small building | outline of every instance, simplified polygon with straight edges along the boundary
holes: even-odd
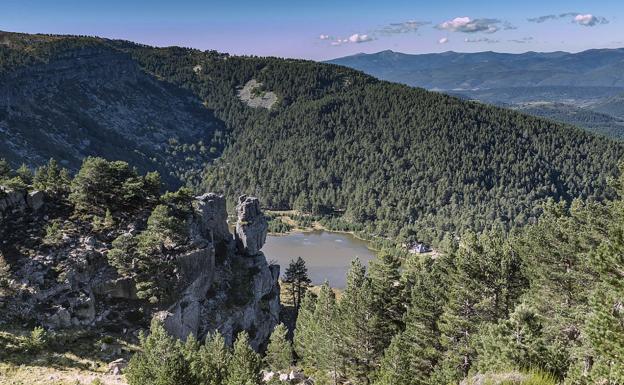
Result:
[[[432,249],[423,243],[414,243],[408,248],[408,252],[414,254],[421,254],[428,253],[432,251]]]

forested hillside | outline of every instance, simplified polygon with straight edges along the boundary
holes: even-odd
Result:
[[[245,57],[173,47],[160,49],[119,41],[83,38],[54,38],[52,43],[22,36],[8,35],[21,43],[1,47],[4,57],[12,58],[26,46],[36,45],[41,53],[34,59],[8,60],[8,75],[36,60],[47,62],[58,56],[79,56],[84,45],[129,55],[148,76],[191,91],[223,124],[225,129],[214,133],[213,143],[230,143],[216,163],[208,163],[202,186],[214,191],[221,191],[232,197],[242,192],[254,193],[271,208],[291,208],[318,213],[344,212],[348,220],[367,224],[369,233],[393,235],[399,234],[430,240],[439,239],[445,233],[468,229],[479,230],[496,227],[507,229],[533,221],[540,214],[539,204],[550,198],[567,200],[577,197],[600,200],[613,194],[606,183],[622,153],[620,145],[575,129],[510,111],[381,81],[344,67],[297,60]],[[270,109],[249,107],[238,97],[238,89],[252,79],[262,84],[252,91],[259,96],[270,91],[277,96],[277,103]],[[211,157],[220,154],[221,147],[215,146]],[[16,127],[3,120],[12,130]],[[46,49],[51,43],[56,49]]]
[[[398,385],[431,384],[622,384],[624,380],[624,336],[622,302],[623,235],[622,198],[599,204],[576,200],[570,206],[550,201],[538,222],[508,236],[496,232],[466,233],[438,258],[397,258],[396,254],[383,252],[367,271],[358,261],[353,262],[346,289],[338,299],[326,285],[317,296],[309,293],[303,301],[295,332],[294,347],[299,359],[298,364],[317,379],[335,371],[355,384]],[[621,195],[624,180],[621,176],[615,185]],[[331,376],[320,383],[333,384]]]
[[[424,54],[406,54],[389,50],[371,54],[359,54],[335,59],[328,62],[343,65],[366,72],[381,79],[443,92],[498,105],[502,104],[520,109],[536,116],[547,117],[559,122],[573,124],[591,131],[620,139],[624,137],[624,131],[621,120],[624,110],[618,100],[624,90],[624,73],[621,65],[624,54],[624,49],[594,49],[576,53],[560,52],[527,52],[519,54],[500,53],[491,51],[471,53],[451,52]],[[527,103],[552,103],[548,109],[524,108]],[[594,112],[610,115],[596,122]]]
[[[127,161],[142,171],[158,170],[169,188],[179,186],[182,180],[199,180],[203,165],[220,154],[225,144],[224,125],[201,104],[201,100],[187,90],[157,78],[143,71],[130,55],[92,38],[62,38],[49,36],[0,34],[7,44],[0,45],[0,129],[0,156],[15,166],[25,163],[31,167],[42,165],[53,157],[75,173],[85,156],[101,156],[111,159]]]

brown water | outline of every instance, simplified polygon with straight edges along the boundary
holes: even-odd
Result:
[[[375,256],[374,252],[367,248],[367,242],[358,239],[349,234],[327,232],[323,231],[313,231],[315,232],[295,233],[278,236],[268,236],[267,241],[262,250],[268,261],[273,261],[281,266],[282,276],[290,261],[300,256],[305,260],[309,276],[313,284],[318,285],[327,280],[332,287],[344,288],[346,281],[346,276],[352,260],[357,256],[366,266]]]

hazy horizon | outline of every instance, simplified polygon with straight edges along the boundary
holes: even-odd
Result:
[[[566,51],[576,52],[597,48],[616,48],[624,46],[624,30],[620,21],[624,16],[624,5],[616,2],[554,1],[546,3],[532,0],[518,4],[493,4],[480,0],[469,3],[459,1],[422,5],[404,0],[385,2],[347,0],[339,3],[323,0],[312,3],[296,3],[283,0],[269,0],[264,3],[243,0],[238,2],[182,0],[173,4],[161,0],[124,2],[120,0],[84,3],[73,0],[60,0],[53,3],[41,0],[9,1],[3,4],[3,12],[0,16],[0,30],[32,33],[88,35],[127,40],[155,46],[184,46],[204,50],[211,49],[238,55],[251,55],[326,60],[361,53],[373,53],[390,49],[394,51],[411,54],[438,53],[447,51],[468,52],[492,51],[509,53]]]

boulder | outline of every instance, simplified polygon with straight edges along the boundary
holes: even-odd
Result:
[[[251,256],[259,253],[266,240],[268,229],[268,222],[260,209],[260,204],[258,198],[242,195],[239,199],[239,203],[237,206],[237,212],[238,220],[236,224],[236,230],[235,237],[238,250],[242,253]]]
[[[29,209],[36,211],[43,207],[45,194],[41,191],[35,191],[28,193],[25,191],[9,189],[3,186],[0,186],[0,216],[5,212],[12,211],[16,211],[20,212]]]
[[[26,208],[27,206],[24,192],[11,190],[0,186],[0,212],[8,211],[10,209],[16,209],[20,211]]]
[[[60,308],[55,314],[48,318],[47,325],[48,326],[53,329],[58,329],[70,327],[72,325],[71,320],[71,315],[68,310],[64,308]]]
[[[127,361],[123,358],[119,358],[119,359],[113,361],[108,364],[108,368],[107,373],[113,375],[120,375],[127,366],[128,365]]]
[[[132,300],[137,299],[136,292],[136,288],[134,282],[131,278],[123,277],[99,283],[98,285],[93,286],[93,291],[95,295],[119,299],[130,299]]]
[[[27,203],[30,208],[34,211],[38,210],[43,206],[45,194],[41,191],[33,191],[28,194],[27,199]]]

